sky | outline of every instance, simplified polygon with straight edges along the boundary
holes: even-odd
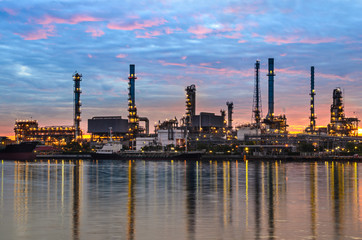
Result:
[[[254,66],[256,59],[261,61],[261,88],[263,116],[267,115],[267,58],[275,58],[275,115],[286,114],[290,131],[302,130],[309,124],[310,86],[310,67],[315,65],[315,98],[317,125],[325,125],[329,123],[333,88],[340,87],[343,91],[346,117],[362,117],[361,93],[362,57],[362,0],[332,0],[286,0],[196,1],[182,0],[132,1],[66,0],[62,1],[28,0],[0,0],[0,136],[13,136],[15,119],[35,119],[42,126],[73,125],[73,75],[76,70],[84,76],[81,85],[82,117],[81,128],[87,133],[87,120],[95,116],[121,116],[127,119],[128,77],[130,64],[136,64],[136,103],[139,116],[148,117],[152,126],[154,122],[176,117],[180,119],[185,113],[185,86],[196,84],[196,112],[213,112],[219,115],[221,109],[227,109],[226,101],[234,102],[234,125],[251,122],[254,85]]]

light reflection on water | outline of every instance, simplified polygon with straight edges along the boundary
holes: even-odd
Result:
[[[167,161],[65,161],[64,160],[29,163],[4,161],[1,165],[0,224],[1,239],[191,239],[362,239],[362,164],[354,162],[287,163],[282,162],[226,161],[207,161],[201,162]]]

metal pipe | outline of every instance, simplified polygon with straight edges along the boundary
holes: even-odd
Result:
[[[144,121],[145,123],[146,133],[148,136],[149,132],[149,119],[146,117],[139,117],[139,121]]]

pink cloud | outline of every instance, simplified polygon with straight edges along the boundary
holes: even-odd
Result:
[[[9,8],[3,8],[3,12],[4,11],[10,15],[14,16],[17,15],[17,11],[14,10]]]
[[[200,38],[204,38],[206,37],[205,35],[213,32],[213,30],[209,28],[199,25],[195,26],[193,26],[188,29],[188,33],[189,32],[196,35],[197,38],[202,39]]]
[[[165,33],[169,35],[170,34],[171,34],[177,31],[182,31],[182,29],[181,28],[177,28],[173,29],[168,27],[164,29]]]
[[[121,30],[130,31],[138,29],[143,29],[155,26],[157,26],[165,24],[167,22],[165,19],[161,18],[155,18],[157,19],[147,20],[146,20],[142,22],[136,21],[132,23],[124,23],[118,24],[114,23],[110,23],[106,26],[110,29],[115,30]]]
[[[159,31],[154,31],[150,32],[145,32],[145,34],[143,35],[138,34],[140,33],[136,33],[136,38],[155,38],[153,37],[161,35],[161,32]]]
[[[264,39],[265,42],[270,43],[275,43],[278,45],[284,44],[299,43],[314,44],[327,43],[336,41],[336,39],[334,38],[319,38],[317,39],[305,38],[298,36],[289,36],[282,38],[283,37],[266,36]]]
[[[213,64],[209,63],[200,63],[200,66],[211,66]]]
[[[186,60],[187,58],[187,56],[184,56],[180,58],[183,60]]]
[[[245,40],[239,40],[238,43],[244,43],[248,41]]]
[[[316,72],[316,76],[319,78],[323,78],[325,79],[343,81],[353,82],[356,81],[352,78],[348,76],[343,76],[332,74],[328,74],[324,73]],[[276,74],[278,74],[278,72],[285,74],[304,76],[307,80],[310,76],[310,72],[308,71],[299,70],[287,69],[275,69]]]
[[[19,35],[25,40],[33,40],[46,39],[50,36],[54,36],[55,32],[55,26],[51,25],[50,25],[40,29],[36,30],[35,32],[30,32],[26,34],[22,34],[14,33],[18,35]]]
[[[88,58],[92,58],[94,57],[90,54],[88,54]]]
[[[188,74],[195,74],[210,75],[215,76],[213,75],[228,76],[237,75],[247,77],[252,77],[253,75],[254,74],[252,69],[247,70],[243,71],[227,68],[215,68],[207,66],[202,66],[200,63],[200,66],[196,65],[193,65],[193,69],[197,69],[196,71],[194,70],[187,71]]]
[[[223,37],[231,39],[237,39],[242,38],[242,34],[238,32],[234,33],[233,33],[229,35],[220,35]]]
[[[120,54],[115,57],[117,58],[125,58],[129,55],[125,54]]]
[[[279,55],[281,56],[286,56],[287,54],[286,53],[282,53],[282,54]]]
[[[164,66],[178,66],[185,67],[188,66],[184,63],[172,63],[161,60],[157,61],[160,63]]]
[[[70,18],[71,19],[66,19],[48,15],[45,15],[43,18],[34,20],[39,24],[46,25],[54,23],[59,24],[77,24],[81,22],[93,22],[102,21],[102,19],[84,15],[76,15]]]
[[[165,33],[168,34],[168,35],[173,33],[174,31],[174,30],[168,27],[166,28],[165,29]]]
[[[91,27],[87,27],[89,28],[84,32],[91,33],[92,36],[95,37],[99,37],[105,34],[104,33],[103,31],[99,29],[95,29]]]

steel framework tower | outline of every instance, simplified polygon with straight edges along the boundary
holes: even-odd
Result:
[[[75,140],[76,140],[81,137],[82,137],[82,133],[80,129],[81,113],[81,106],[80,95],[82,91],[81,91],[80,87],[80,83],[82,80],[82,74],[78,74],[76,71],[74,75],[73,74],[74,88],[74,122],[75,132],[74,136]]]
[[[312,66],[311,69],[311,88],[310,97],[311,95],[310,109],[311,113],[310,118],[310,130],[311,132],[315,132],[316,128],[315,130],[316,123],[315,118],[316,120],[315,113],[315,108],[314,97],[316,94],[315,95],[314,82],[314,66]]]
[[[260,61],[257,60],[255,64],[255,81],[254,90],[253,105],[252,114],[253,114],[252,118],[254,119],[256,127],[259,129],[260,129],[261,116],[262,110],[261,98],[260,83],[259,77]]]
[[[128,78],[129,79],[128,88],[129,92],[128,97],[128,109],[129,113],[128,118],[129,131],[128,131],[131,149],[133,149],[133,143],[138,132],[139,119],[137,114],[137,110],[135,102],[135,81],[137,78],[135,74],[135,66],[134,64],[130,64],[130,74]]]
[[[274,75],[275,77],[274,68],[274,58],[269,58],[268,61],[268,75],[267,73],[268,79],[268,113],[267,118],[272,119],[274,116]]]
[[[233,102],[226,102],[226,104],[228,108],[228,128],[230,128],[231,130],[232,126],[232,122],[233,106]]]
[[[185,92],[186,90],[186,126],[191,126],[192,118],[193,115],[194,117],[196,110],[196,88],[194,84],[191,85],[186,87]]]

